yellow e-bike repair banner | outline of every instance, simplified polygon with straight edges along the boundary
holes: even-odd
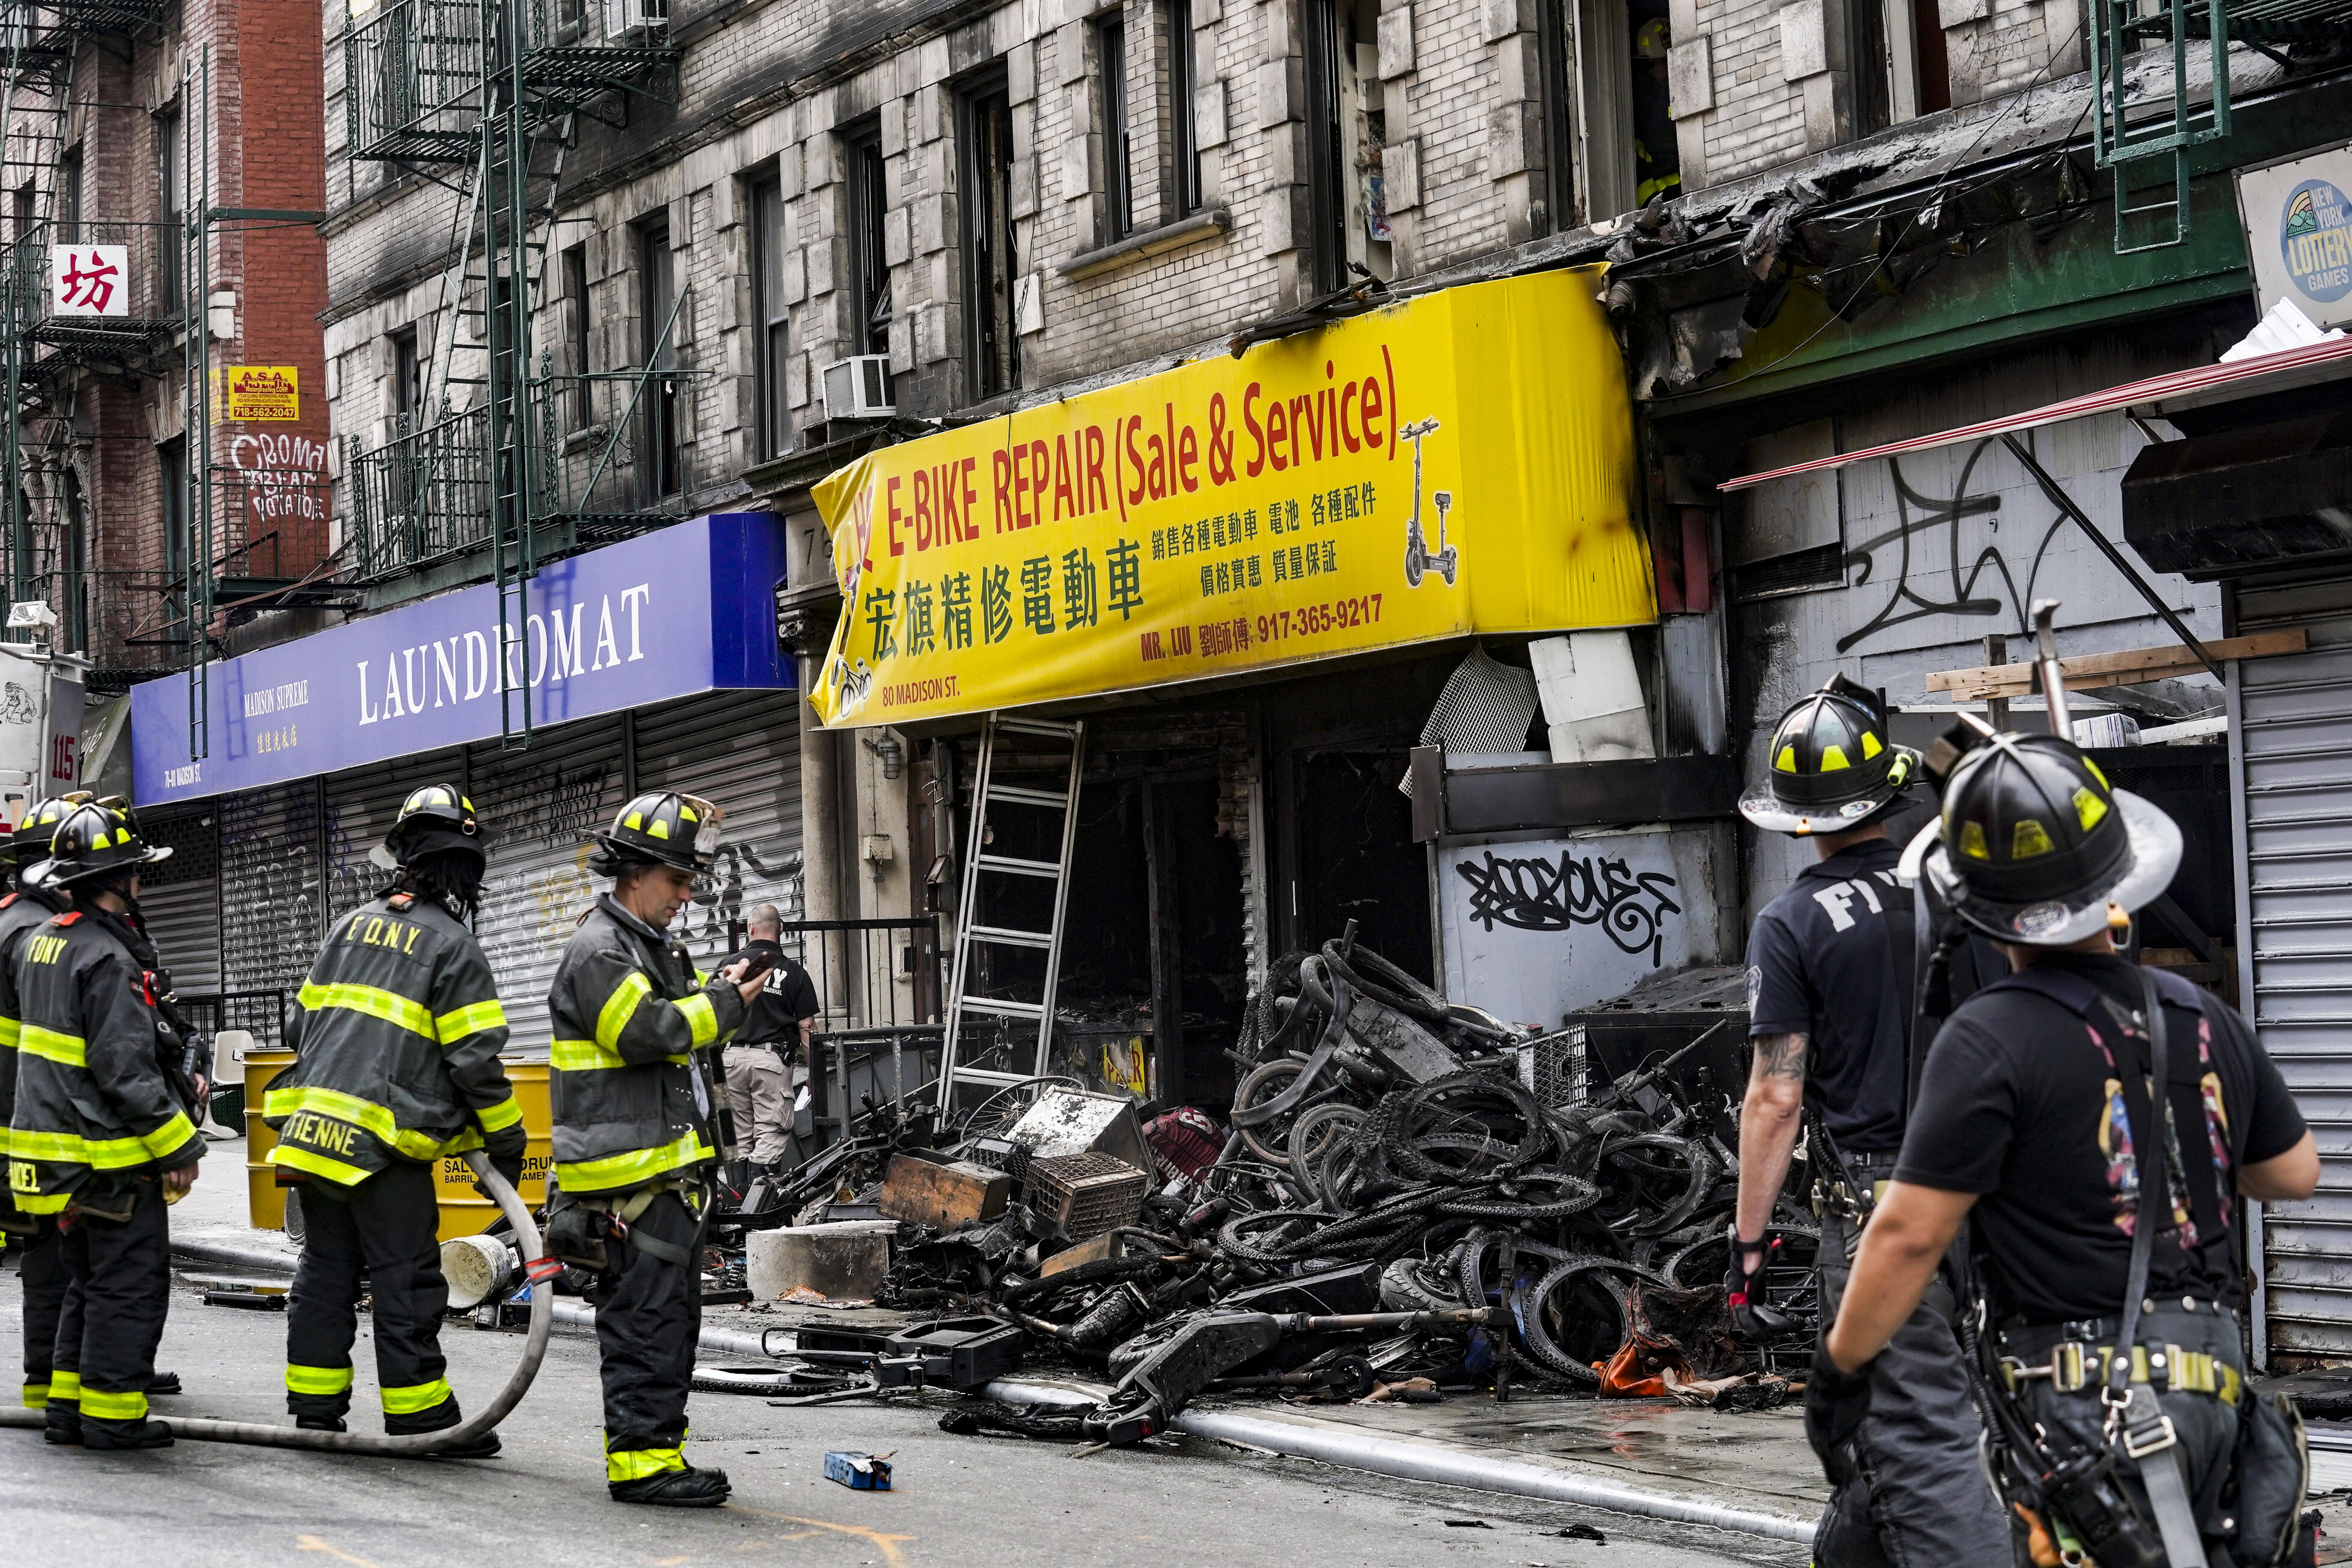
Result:
[[[812,703],[829,727],[887,724],[1148,688],[1474,633],[1545,632],[1647,623],[1656,616],[1649,554],[1635,520],[1631,412],[1617,346],[1594,295],[1600,270],[1580,268],[1446,289],[1275,342],[872,452],[816,486],[845,605]]]

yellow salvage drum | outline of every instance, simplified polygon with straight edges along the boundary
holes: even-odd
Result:
[[[279,1050],[256,1051],[245,1053],[245,1113],[249,1223],[254,1229],[283,1230],[285,1223],[285,1190],[275,1184],[276,1169],[268,1162],[278,1139],[262,1119],[266,1090],[278,1075],[296,1061],[295,1052]]]
[[[551,1123],[548,1062],[501,1058],[521,1109],[528,1141],[523,1178],[518,1189],[527,1205],[536,1207],[544,1202],[545,1184],[551,1160]],[[475,1192],[472,1169],[461,1155],[438,1162],[438,1238],[443,1241],[482,1233],[497,1220],[497,1205]]]

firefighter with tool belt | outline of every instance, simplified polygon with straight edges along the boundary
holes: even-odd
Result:
[[[160,1447],[173,1441],[168,1425],[148,1419],[148,1400],[171,1285],[166,1205],[194,1184],[205,1146],[191,1118],[199,1097],[185,1065],[186,1045],[158,1005],[169,989],[136,911],[140,870],[172,853],[145,844],[128,812],[97,804],[78,805],[58,823],[48,860],[25,874],[30,881],[69,889],[76,904],[21,937],[15,971],[21,1016],[9,1163],[10,1186],[19,1210],[61,1216],[63,1259],[83,1305],[78,1335],[68,1313],[56,1358],[58,1373],[71,1370],[79,1384],[81,1442],[92,1449]]]
[[[1901,1384],[1883,1371],[1963,1223],[1971,1221],[1978,1384],[1991,1426],[1988,1470],[2024,1526],[2035,1563],[2095,1560],[2105,1568],[2199,1568],[2224,1562],[2252,1568],[2313,1558],[2300,1521],[2308,1472],[2300,1423],[2284,1395],[2261,1395],[2246,1384],[2237,1315],[2245,1290],[2236,1251],[2242,1199],[2306,1199],[2321,1173],[2314,1139],[2245,1018],[2180,976],[2132,965],[2116,952],[2113,933],[2172,881],[2183,847],[2179,827],[2151,803],[2109,785],[2093,761],[2055,734],[1982,739],[1952,773],[1940,815],[1905,857],[1964,923],[2002,945],[2014,970],[1957,1007],[1937,1037],[1896,1163],[1807,1383],[1808,1435],[1832,1465]],[[2053,648],[2044,687],[2063,691]],[[1941,1560],[1975,1563],[1946,1539]]]
[[[1906,1113],[1914,963],[1914,897],[1896,879],[1901,852],[1885,828],[1919,768],[1918,754],[1891,742],[1877,694],[1838,676],[1786,711],[1770,741],[1766,780],[1740,801],[1742,815],[1759,827],[1812,840],[1818,858],[1757,917],[1748,952],[1753,1064],[1740,1119],[1738,1195],[1727,1287],[1737,1322],[1752,1337],[1769,1338],[1790,1326],[1761,1297],[1772,1219],[1801,1128],[1808,1125],[1824,1314],[1834,1312],[1861,1233],[1901,1144]],[[2011,1531],[1977,1471],[1978,1422],[1952,1322],[1953,1301],[1946,1291],[1904,1320],[1877,1371],[1874,1417],[1855,1436],[1862,1462],[1832,1467],[1832,1497],[1814,1536],[1815,1561],[1825,1568],[1947,1560],[1973,1566],[2010,1561]]]
[[[719,1506],[730,1493],[724,1472],[688,1466],[680,1451],[699,1328],[699,1237],[709,1202],[709,1170],[719,1155],[710,1048],[731,1035],[760,992],[764,966],[756,957],[730,965],[718,978],[706,979],[667,931],[714,860],[721,813],[707,801],[674,793],[647,793],[629,801],[594,845],[589,869],[614,884],[583,916],[552,981],[550,1001],[554,1158],[548,1237],[551,1253],[596,1273],[591,1294],[602,1356],[607,1479],[615,1500],[688,1507]]]
[[[24,1378],[22,1401],[26,1408],[45,1409],[50,1440],[73,1445],[80,1442],[78,1376],[56,1377],[54,1361],[60,1315],[66,1311],[69,1287],[57,1215],[20,1213],[11,1202],[0,1202],[0,1229],[19,1254],[23,1296]],[[8,1149],[16,1094],[16,1062],[23,1026],[14,968],[24,936],[72,906],[65,889],[31,887],[21,877],[25,868],[47,858],[49,840],[62,816],[90,796],[79,794],[33,805],[6,842],[7,865],[15,887],[0,902],[0,1152]],[[72,1316],[79,1324],[78,1301]]]
[[[335,921],[299,994],[298,1058],[268,1089],[263,1118],[279,1135],[269,1161],[303,1188],[306,1236],[288,1308],[287,1405],[302,1428],[342,1432],[351,1401],[357,1305],[366,1275],[385,1430],[394,1436],[445,1430],[461,1423],[460,1405],[446,1382],[437,1331],[449,1295],[439,1262],[437,1173],[441,1160],[480,1146],[508,1182],[520,1184],[527,1143],[521,1110],[499,1058],[509,1034],[489,964],[469,928],[487,861],[476,813],[457,788],[441,784],[415,790],[400,808],[383,847],[398,869],[389,891]],[[436,1457],[485,1458],[499,1451],[498,1434],[488,1431]]]

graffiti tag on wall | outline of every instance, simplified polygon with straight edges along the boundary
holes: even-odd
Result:
[[[240,435],[230,443],[231,461],[240,474],[249,512],[255,521],[321,520],[326,516],[326,447],[319,441],[298,435]]]
[[[1563,851],[1556,858],[1506,858],[1488,849],[1481,861],[1463,860],[1454,868],[1471,886],[1468,917],[1490,931],[1497,925],[1530,931],[1565,931],[1579,926],[1598,926],[1622,952],[1637,956],[1647,953],[1654,968],[1662,958],[1665,915],[1682,913],[1682,907],[1671,895],[1677,879],[1667,872],[1633,872],[1624,858]]]
[[[2026,614],[2045,552],[2065,518],[2054,517],[2034,544],[2021,589],[2016,571],[1996,538],[1970,547],[1967,520],[1984,517],[1986,534],[1998,535],[2002,499],[1997,494],[1970,494],[1976,469],[1993,442],[1986,439],[1967,452],[1949,496],[1930,495],[1914,487],[1903,473],[1899,458],[1887,459],[1897,501],[1895,525],[1855,544],[1845,556],[1849,587],[1884,589],[1887,598],[1861,626],[1837,639],[1837,650],[1843,654],[1880,631],[1930,616],[2013,617],[2021,634],[2028,629]]]

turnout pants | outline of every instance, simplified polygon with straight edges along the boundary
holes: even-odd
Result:
[[[357,1310],[364,1270],[372,1298],[373,1330],[385,1430],[394,1435],[436,1431],[458,1424],[461,1410],[446,1379],[437,1331],[448,1298],[436,1240],[437,1200],[433,1166],[404,1160],[351,1187],[316,1179],[303,1186],[306,1235],[288,1308],[288,1409],[299,1417],[341,1419],[350,1408]]]
[[[78,1208],[69,1209],[61,1226],[60,1254],[68,1279],[52,1359],[51,1399],[78,1398],[83,1426],[127,1434],[149,1417],[147,1390],[153,1380],[155,1357],[167,1315],[171,1282],[167,1209],[157,1179],[146,1175],[129,1184],[130,1215],[126,1220],[110,1220]]]
[[[23,1300],[24,1378],[22,1395],[26,1408],[43,1408],[54,1399],[68,1405],[79,1401],[78,1376],[61,1389],[57,1386],[55,1373],[58,1328],[72,1285],[64,1258],[61,1231],[56,1215],[39,1215],[32,1237],[12,1239],[12,1249],[19,1254]],[[79,1334],[79,1312],[74,1315]]]
[[[735,1129],[739,1155],[762,1165],[798,1165],[798,1149],[794,1135],[794,1090],[791,1073],[777,1050],[770,1045],[729,1045],[722,1056],[728,1098]]]
[[[668,1262],[618,1238],[607,1243],[611,1267],[599,1276],[595,1296],[597,1337],[600,1344],[608,1481],[618,1483],[688,1468],[680,1447],[687,1430],[686,1405],[698,1350],[700,1319],[698,1260],[693,1255],[699,1227],[696,1215],[676,1192],[663,1192],[630,1225],[631,1230],[687,1251],[686,1264]]]
[[[1959,1345],[1951,1327],[1954,1303],[1941,1277],[1872,1365],[1871,1407],[1853,1445],[1853,1468],[1846,1477],[1831,1476],[1835,1488],[1814,1538],[1817,1568],[1997,1568],[2018,1561],[2012,1529],[1984,1475],[1979,1458],[1980,1420],[1971,1396]],[[1836,1214],[1821,1219],[1822,1321],[1833,1322],[1859,1240],[1859,1229]]]

